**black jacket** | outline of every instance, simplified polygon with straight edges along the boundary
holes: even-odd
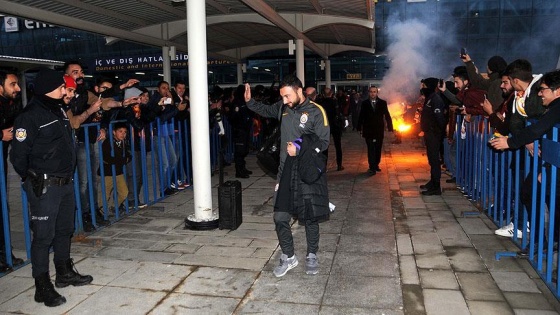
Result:
[[[41,96],[35,96],[16,119],[14,125],[14,138],[10,155],[10,159],[16,172],[23,178],[27,177],[27,171],[31,169],[38,173],[62,177],[69,177],[73,175],[76,163],[76,156],[70,123],[62,106],[62,100],[55,100]]]
[[[542,137],[550,131],[556,124],[560,123],[560,99],[558,98],[549,104],[546,112],[542,115],[538,121],[518,131],[513,133],[512,137],[507,139],[508,146],[512,149],[517,149]]]
[[[392,119],[388,110],[387,102],[379,98],[378,97],[375,103],[375,110],[372,104],[372,100],[368,99],[362,102],[360,114],[358,120],[357,130],[362,132],[362,136],[367,139],[380,139],[384,138],[385,122],[389,131],[393,131]]]
[[[431,132],[439,134],[444,135],[447,122],[445,115],[446,106],[442,98],[439,93],[434,92],[427,97],[422,110],[421,121],[421,127],[422,131],[427,132]]]

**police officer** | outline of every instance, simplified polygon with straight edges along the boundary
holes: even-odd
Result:
[[[50,69],[41,69],[35,80],[34,96],[24,110],[16,119],[14,125],[14,139],[10,158],[16,172],[21,176],[30,206],[31,226],[33,237],[31,248],[32,275],[35,280],[36,289],[34,298],[36,302],[52,307],[64,304],[67,300],[55,290],[49,276],[49,247],[53,245],[56,274],[55,286],[59,288],[70,285],[79,286],[91,283],[93,279],[90,275],[83,276],[76,272],[70,254],[71,238],[74,230],[75,202],[72,179],[76,164],[76,156],[70,123],[62,106],[65,93],[65,82],[62,74]]]
[[[442,140],[445,134],[446,122],[445,114],[446,106],[440,95],[437,91],[438,79],[434,78],[426,78],[422,82],[421,94],[425,96],[425,101],[423,106],[420,124],[424,135],[426,145],[428,161],[431,169],[430,173],[431,177],[430,181],[426,184],[419,187],[425,190],[421,192],[424,195],[441,195],[440,179],[441,175],[440,150],[442,145]]]

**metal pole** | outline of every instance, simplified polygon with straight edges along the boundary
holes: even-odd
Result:
[[[296,68],[297,76],[301,81],[305,87],[305,67],[304,50],[305,48],[303,39],[296,39]]]

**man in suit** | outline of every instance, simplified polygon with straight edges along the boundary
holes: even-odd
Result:
[[[362,102],[358,123],[357,130],[361,132],[362,136],[366,141],[368,152],[368,159],[369,167],[368,172],[371,176],[382,170],[379,167],[384,136],[385,124],[383,120],[384,118],[387,125],[388,130],[392,132],[393,130],[392,120],[388,110],[387,101],[378,98],[378,88],[372,85],[369,89],[369,98]]]

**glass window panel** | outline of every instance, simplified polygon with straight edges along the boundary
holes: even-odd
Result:
[[[467,6],[467,2],[463,1],[459,2],[438,2],[438,11],[440,18],[462,18],[467,17],[468,8]]]
[[[502,0],[502,16],[527,16],[531,15],[532,11],[532,1],[516,0]],[[556,1],[552,1],[548,0],[545,2],[558,2]]]
[[[478,18],[476,19],[469,19],[468,24],[468,35],[471,36],[485,36],[485,37],[493,35],[498,35],[500,29],[499,18]]]
[[[499,10],[500,5],[499,0],[478,0],[474,1],[470,0],[469,3],[469,9],[468,15],[475,18],[482,17],[495,17],[499,16],[500,11]]]
[[[502,36],[515,35],[519,37],[530,36],[531,24],[532,18],[528,17],[512,17],[508,18],[501,18],[500,33]]]

